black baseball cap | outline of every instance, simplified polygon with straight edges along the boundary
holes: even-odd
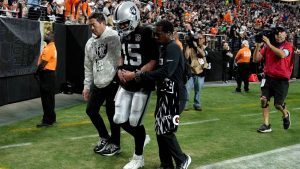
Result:
[[[277,28],[276,26],[276,31],[277,33],[282,32],[286,32],[286,29],[284,27],[280,26],[278,26]]]

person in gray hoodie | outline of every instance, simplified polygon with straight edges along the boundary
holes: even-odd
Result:
[[[118,65],[118,61],[121,55],[121,43],[117,32],[106,26],[106,17],[100,13],[92,13],[88,19],[88,23],[93,34],[86,44],[85,49],[85,56],[84,67],[85,71],[84,88],[82,93],[84,100],[88,101],[87,105],[86,112],[99,134],[99,141],[95,147],[93,152],[107,156],[111,156],[120,153],[120,126],[114,123],[113,119],[115,112],[115,107],[114,98],[119,86],[115,79]],[[106,101],[106,113],[110,124],[111,136],[108,132],[104,122],[99,112],[101,105]]]

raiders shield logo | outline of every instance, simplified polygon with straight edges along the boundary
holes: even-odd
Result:
[[[105,57],[107,53],[107,44],[99,44],[99,45],[95,47],[95,52],[98,57],[98,59],[101,59]]]
[[[130,13],[133,15],[136,15],[137,12],[135,11],[137,10],[133,5],[130,9]]]
[[[141,35],[139,34],[135,34],[135,40],[136,42],[140,42],[141,40]]]

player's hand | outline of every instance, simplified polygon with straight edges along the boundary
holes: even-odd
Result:
[[[126,81],[129,81],[134,80],[135,76],[135,72],[130,72],[132,71],[123,70],[125,71],[122,71],[123,76]]]
[[[121,83],[126,83],[126,81],[123,75],[123,71],[125,70],[121,69],[123,70],[118,70],[118,77]]]
[[[83,97],[85,101],[88,101],[90,96],[90,90],[88,89],[84,89],[82,93]]]

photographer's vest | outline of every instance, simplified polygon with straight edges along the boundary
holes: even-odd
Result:
[[[191,60],[191,66],[190,64],[191,68],[192,74],[196,74],[197,75],[201,73],[208,67],[208,63],[207,63],[205,55],[204,57],[196,56],[200,54],[197,54],[197,51],[193,48],[187,47],[185,52],[186,58]]]

